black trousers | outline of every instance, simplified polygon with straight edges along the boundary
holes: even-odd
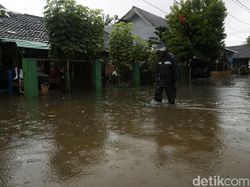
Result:
[[[158,102],[162,102],[162,96],[164,89],[165,89],[167,96],[169,105],[170,104],[175,104],[176,92],[176,88],[174,84],[169,84],[165,87],[158,86],[156,89],[155,94],[155,100]]]

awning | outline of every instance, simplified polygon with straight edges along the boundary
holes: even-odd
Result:
[[[17,47],[23,48],[27,48],[38,49],[47,50],[49,49],[49,45],[46,43],[32,41],[22,40],[16,39],[0,38],[0,42],[11,42],[16,43]]]

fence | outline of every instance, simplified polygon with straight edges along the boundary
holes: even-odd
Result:
[[[48,59],[23,59],[22,64],[24,72],[24,92],[25,96],[30,97],[38,95],[38,85],[45,84],[50,84],[63,91],[67,91],[68,94],[75,90],[80,90],[84,87],[93,87],[97,90],[102,89],[102,65],[99,61],[75,60]]]

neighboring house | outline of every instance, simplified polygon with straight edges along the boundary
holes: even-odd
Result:
[[[31,15],[18,13],[6,10],[1,4],[0,7],[0,91],[1,89],[2,82],[6,82],[6,78],[9,70],[13,72],[15,67],[21,67],[22,58],[48,59],[48,51],[49,47],[48,42],[49,37],[42,17],[35,16]],[[104,30],[104,52],[100,55],[108,56],[109,42],[108,44],[109,35],[108,31]]]
[[[23,77],[17,72],[22,71],[18,69],[21,68],[21,62],[23,58],[47,58],[48,52],[49,47],[47,43],[48,41],[48,36],[45,27],[43,23],[43,18],[26,14],[17,13],[6,10],[1,4],[0,9],[0,83],[0,90],[10,87],[10,83],[7,84],[6,82],[10,82],[10,79],[14,78],[16,80],[18,76]],[[15,88],[19,85],[15,84]]]
[[[0,14],[0,42],[15,42],[17,45],[17,47],[25,48],[42,49],[48,50],[49,49],[48,42],[48,35],[47,31],[45,27],[44,21],[42,17],[35,16],[31,15],[12,12],[8,11],[1,5],[0,4],[0,8],[4,13],[5,14]],[[108,43],[108,37],[109,33],[105,30],[104,31],[104,48],[106,52],[109,48]]]
[[[167,26],[166,21],[164,18],[160,17],[141,9],[137,7],[133,6],[133,8],[124,16],[120,19],[120,21],[133,23],[134,27],[133,33],[143,39],[143,40],[147,41],[151,38],[157,38],[157,36],[155,33],[157,27],[165,27]]]
[[[224,53],[223,60],[222,64],[223,62],[223,68],[221,69],[226,70],[232,70],[233,68],[233,56],[236,52],[237,54],[237,51],[232,50],[228,48],[224,48]]]
[[[0,3],[0,10],[3,9],[5,9],[5,7],[3,7]]]
[[[226,47],[229,49],[236,52],[233,55],[233,71],[237,73],[248,73],[250,68],[250,46],[248,45],[242,45],[238,46],[234,46]]]
[[[1,48],[0,49],[5,56],[10,56],[11,52],[12,60],[12,64],[16,64],[17,59],[23,57],[45,57],[49,48],[48,43],[48,36],[43,20],[43,18],[31,15],[12,12],[2,8],[0,18],[0,44]],[[5,57],[2,61],[6,61]],[[44,53],[42,55],[39,53]]]

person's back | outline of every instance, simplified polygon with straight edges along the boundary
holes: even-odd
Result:
[[[168,83],[169,84],[170,84],[174,82],[176,78],[175,75],[175,63],[173,58],[169,53],[165,53],[167,54],[164,54],[158,63],[158,73],[160,77],[159,78],[160,82],[160,86],[162,87],[166,87]]]
[[[163,50],[158,52],[160,56],[159,60],[156,65],[156,75],[157,87],[155,95],[155,100],[159,102],[163,101],[162,100],[162,94],[164,89],[165,89],[167,94],[168,100],[170,104],[174,104],[175,103],[176,91],[175,85],[176,81],[176,63],[175,63],[173,55],[169,53],[166,49],[163,48]]]

